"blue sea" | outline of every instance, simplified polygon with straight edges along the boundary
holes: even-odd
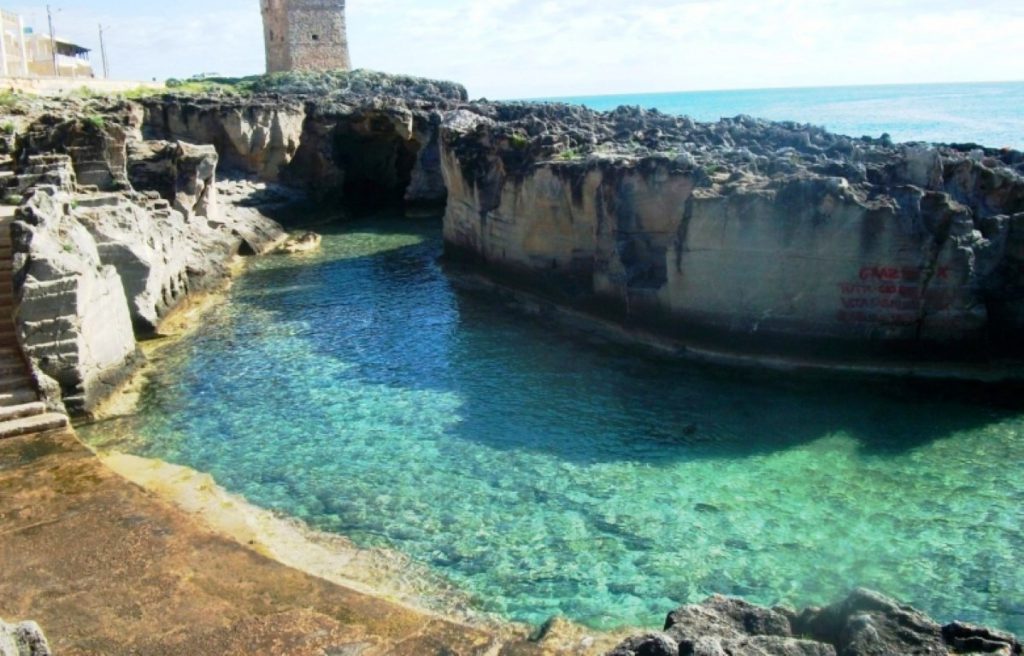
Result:
[[[773,120],[789,120],[821,126],[833,132],[856,137],[865,135],[877,137],[887,132],[895,141],[921,141],[943,143],[977,143],[988,147],[1024,149],[1024,82],[905,85],[737,90],[546,98],[542,100],[582,104],[596,110],[610,110],[622,105],[654,108],[669,114],[686,115],[700,121],[713,121],[742,114]]]

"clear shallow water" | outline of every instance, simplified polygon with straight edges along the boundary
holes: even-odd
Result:
[[[943,619],[959,617],[1024,632],[1024,476],[1024,414],[959,402],[940,388],[925,398],[894,385],[805,383],[779,378],[754,378],[657,360],[541,325],[479,295],[455,290],[435,261],[441,250],[438,224],[392,220],[350,227],[325,236],[323,253],[311,258],[267,258],[257,261],[195,335],[166,350],[137,417],[95,425],[81,432],[93,443],[208,471],[228,490],[364,544],[399,549],[458,583],[486,610],[535,623],[557,612],[599,628],[660,624],[667,609],[714,592],[742,595],[757,602],[800,604],[830,602],[859,584],[900,596]]]
[[[831,131],[856,137],[866,135],[876,137],[888,132],[896,141],[920,141],[954,143],[973,142],[996,148],[1009,147],[1024,150],[1024,82],[1001,83],[906,85],[718,91],[574,97],[547,99],[582,104],[598,110],[610,110],[622,105],[637,105],[671,114],[688,115],[698,120],[711,121],[743,114],[774,120],[789,120],[823,126]]]

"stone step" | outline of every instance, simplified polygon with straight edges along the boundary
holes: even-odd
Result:
[[[20,374],[9,374],[0,376],[0,392],[13,392],[18,390],[31,388],[32,385],[31,380],[25,372]]]
[[[64,428],[69,424],[66,415],[54,413],[47,413],[40,415],[21,418],[0,423],[0,439],[9,438]]]
[[[26,367],[20,356],[16,358],[4,358],[0,359],[0,377],[4,377],[18,375],[26,375]]]
[[[41,415],[46,413],[47,409],[44,403],[37,401],[4,407],[0,407],[0,422],[4,422],[16,419]]]
[[[27,388],[11,392],[0,392],[0,406],[4,407],[8,407],[32,403],[38,401],[38,394],[32,389]]]

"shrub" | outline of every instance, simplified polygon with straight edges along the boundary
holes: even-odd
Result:
[[[94,114],[88,116],[83,119],[84,123],[88,126],[90,126],[98,130],[103,130],[105,126],[105,119],[99,115]]]

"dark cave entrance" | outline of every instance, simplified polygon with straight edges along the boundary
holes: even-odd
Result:
[[[414,140],[403,140],[394,134],[388,135],[375,134],[367,135],[340,129],[333,139],[334,162],[343,172],[342,194],[348,204],[366,208],[403,204],[420,149],[420,144]]]

